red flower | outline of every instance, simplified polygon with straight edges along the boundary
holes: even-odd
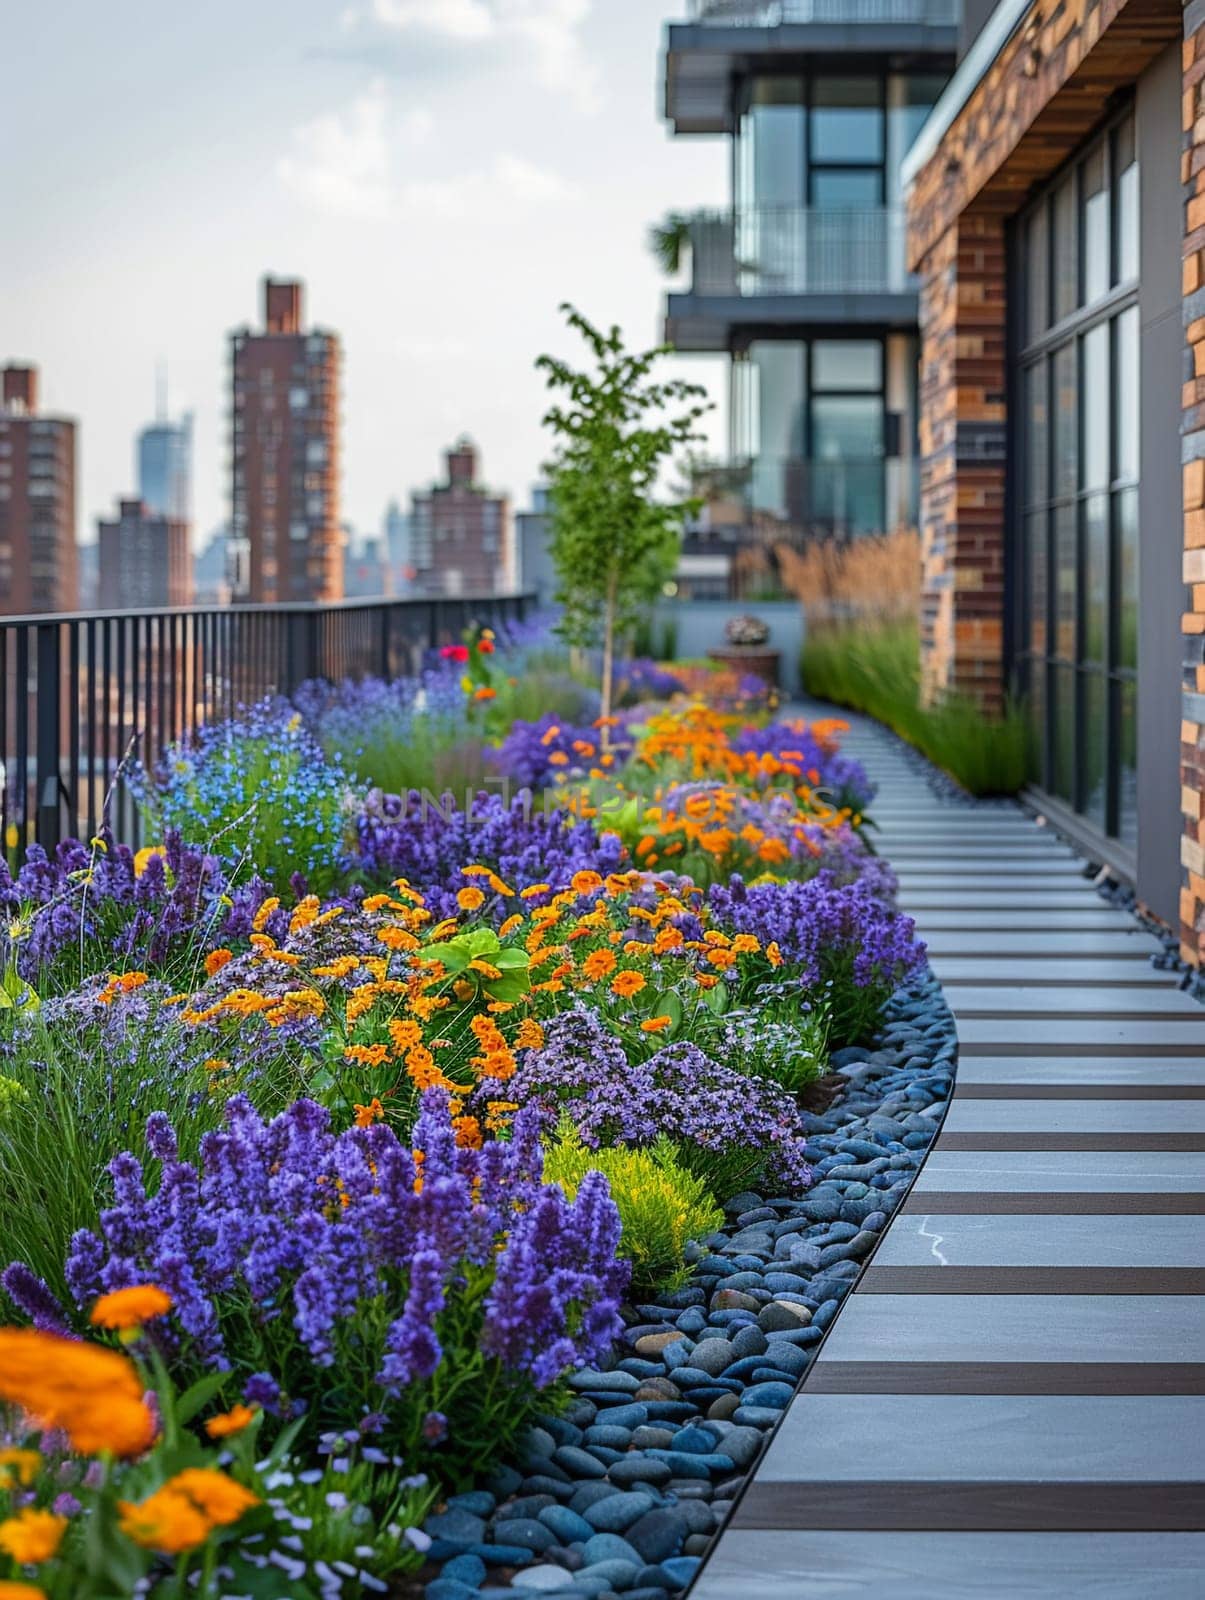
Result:
[[[483,638],[478,642],[478,649],[480,653],[485,654],[495,653],[495,646],[491,639]]]
[[[441,658],[461,663],[467,662],[469,655],[468,647],[462,644],[444,646],[440,652]]]

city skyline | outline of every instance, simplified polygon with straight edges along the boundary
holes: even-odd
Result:
[[[665,13],[638,0],[474,0],[440,9],[387,0],[352,7],[316,0],[179,17],[166,37],[159,14],[142,0],[126,0],[105,17],[71,4],[80,49],[56,54],[52,37],[63,21],[27,12],[14,19],[15,45],[42,70],[12,87],[11,114],[40,131],[27,161],[9,164],[1,182],[8,211],[23,216],[24,246],[0,262],[0,355],[40,366],[45,408],[80,422],[77,530],[82,544],[130,485],[130,442],[151,418],[157,368],[166,367],[171,413],[194,412],[194,549],[230,512],[226,458],[226,336],[256,314],[256,286],[266,274],[305,279],[312,321],[339,333],[344,349],[344,519],[362,533],[378,530],[389,501],[425,483],[447,441],[467,429],[489,454],[492,478],[522,505],[549,449],[540,427],[545,395],[533,359],[565,342],[556,305],[571,298],[598,321],[619,321],[631,343],[657,342],[663,278],[646,245],[647,228],[670,208],[722,202],[726,184],[722,139],[672,145],[658,111],[657,62]],[[680,364],[722,399],[721,362]],[[67,122],[45,120],[46,95],[76,107]],[[708,422],[717,446],[724,430],[720,410]]]

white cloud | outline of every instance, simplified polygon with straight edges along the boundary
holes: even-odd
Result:
[[[325,113],[293,131],[293,153],[278,162],[278,175],[289,189],[316,208],[329,214],[379,219],[388,213],[390,202],[390,147],[387,98],[384,84],[376,82],[343,112]]]
[[[573,92],[580,105],[593,106],[596,102],[597,76],[583,49],[580,30],[590,10],[591,0],[433,0],[372,0],[372,15],[380,25],[394,30],[422,33],[462,46],[486,43],[519,55],[542,85],[552,90]]]
[[[433,116],[421,105],[395,114],[384,83],[378,80],[344,110],[322,114],[294,130],[292,152],[278,163],[278,173],[285,186],[304,202],[327,215],[375,220],[418,212],[445,219],[490,215],[503,218],[519,210],[562,200],[572,191],[561,177],[517,155],[499,151],[481,170],[444,175],[403,178],[394,171],[402,156],[428,145],[436,128]]]

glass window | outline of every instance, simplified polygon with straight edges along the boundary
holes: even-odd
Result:
[[[1137,277],[1139,268],[1139,174],[1133,117],[1129,117],[1119,126],[1114,137],[1114,168],[1116,175],[1116,282],[1125,283]]]
[[[756,341],[750,347],[748,361],[753,370],[745,422],[749,430],[749,453],[751,457],[753,507],[786,518],[790,513],[790,467],[803,455],[805,390],[804,375],[804,345],[794,341]]]
[[[1082,768],[1083,794],[1080,808],[1102,833],[1107,830],[1108,760],[1108,706],[1109,682],[1103,673],[1090,671],[1083,674],[1081,680]]]
[[[1047,786],[1045,769],[1046,711],[1046,681],[1047,669],[1044,661],[1028,661],[1024,681],[1024,690],[1028,703],[1028,769],[1030,778],[1040,785]]]
[[[1054,400],[1054,491],[1056,495],[1073,493],[1078,485],[1078,390],[1076,366],[1076,348],[1073,341],[1059,349],[1053,360]]]
[[[1117,800],[1117,835],[1123,844],[1132,849],[1136,848],[1138,835],[1137,818],[1137,776],[1138,766],[1136,700],[1136,684],[1132,681],[1124,681],[1114,686],[1118,701]]]
[[[1109,501],[1107,495],[1095,495],[1084,501],[1083,628],[1081,659],[1104,665],[1108,659],[1109,566]]]
[[[1075,196],[1075,176],[1073,172],[1062,183],[1054,196],[1054,318],[1056,322],[1076,309],[1078,302],[1078,243],[1077,212]]]
[[[806,114],[804,106],[804,82],[800,77],[756,77],[750,84],[748,106],[741,121],[736,162],[736,209],[797,207],[804,202],[803,177],[806,170]]]
[[[1082,470],[1082,487],[1089,489],[1107,486],[1110,480],[1109,455],[1110,392],[1109,383],[1109,327],[1102,323],[1090,330],[1083,338],[1081,387],[1083,411]]]
[[[1139,589],[1138,496],[1137,489],[1126,489],[1115,495],[1118,535],[1118,619],[1116,633],[1115,660],[1117,667],[1137,671],[1138,609]]]
[[[1031,214],[1026,231],[1027,319],[1029,339],[1033,339],[1045,331],[1049,322],[1049,210],[1045,201]]]
[[[1074,661],[1076,657],[1078,564],[1077,555],[1077,508],[1072,504],[1058,507],[1054,514],[1054,629],[1054,653],[1064,660]]]
[[[817,460],[836,458],[868,460],[881,456],[883,440],[883,406],[880,396],[854,396],[814,395],[812,403],[812,457]]]
[[[1076,767],[1075,726],[1075,670],[1069,666],[1058,666],[1052,669],[1050,676],[1050,718],[1052,726],[1053,768],[1051,776],[1052,793],[1073,804]]]
[[[857,78],[824,76],[812,79],[811,156],[815,162],[861,163],[882,161],[883,156],[883,136],[882,81],[876,77]]]
[[[1081,168],[1081,190],[1083,215],[1082,238],[1084,281],[1084,302],[1089,304],[1108,292],[1112,279],[1111,268],[1109,200],[1106,146],[1102,141],[1086,159]]]
[[[1035,654],[1046,655],[1048,648],[1048,626],[1047,619],[1048,597],[1047,512],[1041,511],[1026,518],[1026,542],[1029,588],[1028,602],[1030,629],[1029,646]]]
[[[1139,310],[1133,305],[1118,317],[1115,324],[1116,370],[1116,460],[1114,467],[1114,478],[1132,480],[1139,476]]]
[[[811,176],[811,204],[819,210],[875,209],[882,204],[882,169],[835,169],[813,169]]]
[[[1049,438],[1047,400],[1047,382],[1048,368],[1045,360],[1040,360],[1025,371],[1025,431],[1027,499],[1030,504],[1045,501],[1048,496],[1048,464]]]
[[[878,340],[816,340],[812,346],[812,389],[859,390],[879,391],[882,387],[882,345]]]

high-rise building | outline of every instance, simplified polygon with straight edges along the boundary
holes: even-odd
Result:
[[[190,605],[193,597],[193,577],[188,522],[155,511],[139,498],[120,499],[117,516],[113,520],[98,519],[99,566],[98,597],[101,610],[117,610]]]
[[[0,613],[72,611],[79,604],[75,512],[75,421],[40,414],[37,402],[37,368],[27,365],[9,364],[0,375]]]
[[[447,481],[412,496],[411,555],[418,585],[427,592],[446,595],[483,594],[513,589],[515,562],[509,498],[491,493],[477,482],[478,460],[476,447],[465,435],[446,453]]]
[[[551,552],[552,521],[548,486],[538,485],[533,487],[531,508],[516,514],[517,586],[524,591],[534,593],[540,605],[551,603],[558,587],[558,579]]]
[[[228,529],[223,525],[214,530],[203,547],[193,558],[194,603],[198,605],[227,605],[231,598],[227,549],[229,542]]]
[[[259,602],[331,601],[343,597],[343,561],[339,507],[339,340],[333,332],[303,328],[302,283],[264,278],[264,330],[238,329],[230,336],[232,371],[231,448],[232,470],[232,519],[229,568],[235,598]]]
[[[175,424],[161,415],[139,433],[137,445],[137,484],[139,497],[150,510],[175,520],[192,523],[191,490],[192,416],[186,413]]]
[[[396,595],[404,595],[412,589],[416,575],[412,562],[411,539],[411,519],[395,498],[389,503],[384,516],[383,534],[392,587],[391,592]]]
[[[916,522],[918,284],[907,271],[901,164],[954,65],[962,0],[847,0],[821,6],[798,0],[692,0],[690,21],[670,25],[665,60],[665,113],[675,135],[720,135],[732,141],[732,196],[725,209],[668,220],[663,237],[667,255],[689,245],[690,283],[667,297],[666,338],[680,350],[726,354],[730,360],[730,454],[742,474],[748,527],[762,539],[877,533]]]

